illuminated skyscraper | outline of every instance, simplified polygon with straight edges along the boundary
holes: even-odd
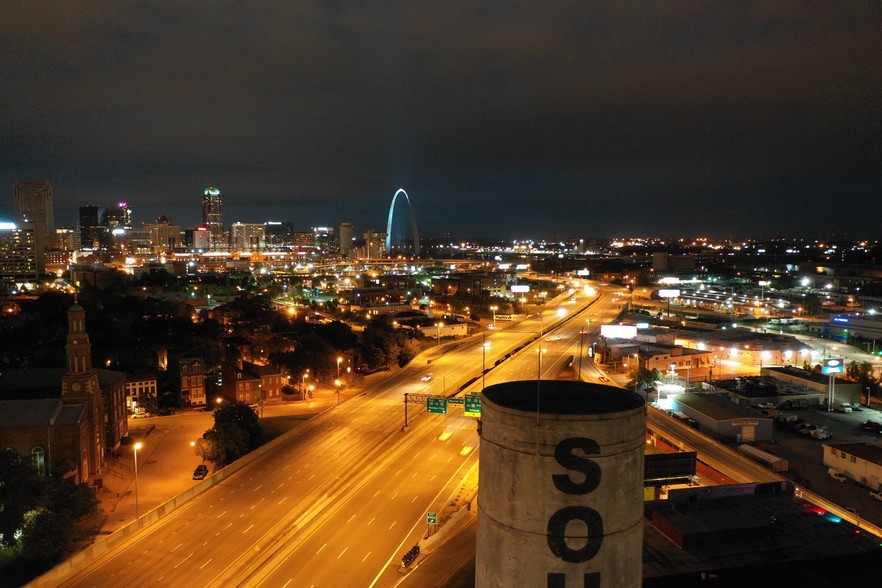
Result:
[[[14,183],[13,190],[13,220],[17,223],[32,223],[36,232],[38,247],[49,246],[52,242],[51,238],[54,234],[54,206],[52,189],[49,181],[19,181]]]
[[[340,223],[339,232],[339,248],[341,257],[348,259],[352,245],[353,231],[353,227],[352,223],[346,222]]]
[[[112,228],[132,228],[132,211],[126,202],[119,202],[115,208],[109,208],[107,211],[107,225]]]
[[[36,244],[37,239],[34,223],[18,224],[0,222],[0,278],[28,281],[36,281],[43,270],[44,251],[37,249]]]
[[[204,189],[202,201],[202,217],[203,225],[209,230],[210,236],[210,249],[221,249],[226,247],[223,224],[222,209],[222,200],[220,190],[213,187],[209,187]]]

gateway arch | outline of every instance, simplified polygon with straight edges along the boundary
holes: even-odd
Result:
[[[394,194],[389,211],[386,230],[386,248],[387,254],[391,252],[393,221],[393,217],[397,200],[399,195],[403,195],[407,203],[410,220],[413,243],[412,245],[414,257],[420,256],[420,242],[418,230],[413,207],[408,195],[404,189],[398,189]]]

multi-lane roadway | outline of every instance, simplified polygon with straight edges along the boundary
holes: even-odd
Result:
[[[403,429],[405,391],[450,396],[471,380],[471,389],[509,380],[544,377],[554,377],[579,349],[581,337],[596,338],[600,324],[619,314],[621,302],[612,287],[561,295],[534,316],[491,333],[443,345],[419,357],[414,363],[356,398],[309,421],[271,451],[144,530],[125,545],[110,552],[68,582],[69,586],[144,586],[158,583],[195,586],[261,585],[266,586],[367,586],[378,584],[385,569],[398,566],[401,554],[423,535],[426,511],[440,511],[462,476],[477,459],[479,447],[474,419],[455,411],[447,415],[429,415],[412,404],[409,428]],[[590,363],[583,363],[583,378],[591,379]],[[482,366],[490,370],[481,378]]]

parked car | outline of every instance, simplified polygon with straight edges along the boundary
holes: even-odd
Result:
[[[846,482],[847,480],[843,473],[838,470],[834,468],[828,468],[827,475],[832,479],[842,483]]]
[[[169,408],[162,408],[157,411],[157,415],[160,416],[169,416],[174,414],[175,412],[173,409]]]
[[[194,469],[193,478],[195,480],[202,480],[207,476],[209,471],[207,466],[205,464],[201,464]]]

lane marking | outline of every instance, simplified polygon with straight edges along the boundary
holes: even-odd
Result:
[[[191,553],[177,564],[174,567],[174,569],[178,569],[177,568],[195,554],[193,553]]]
[[[324,548],[327,544],[328,543],[326,543],[321,546],[316,553],[317,556]]]
[[[254,527],[254,524],[251,525],[243,531],[243,534],[247,533],[250,529]]]
[[[212,561],[212,558],[211,558],[205,562],[199,569],[201,570],[206,566]]]
[[[278,505],[281,505],[287,498],[287,496],[282,499],[282,500],[278,502]]]
[[[368,522],[367,526],[370,526],[373,521],[374,521],[376,517],[372,517],[370,521]]]
[[[397,521],[394,521],[390,526],[389,528],[390,530],[396,525]]]
[[[177,549],[183,545],[183,542],[179,544],[174,548],[169,552],[172,553],[177,550]]]
[[[368,558],[371,553],[372,552],[368,552],[364,557],[362,560],[362,562],[365,562],[367,558]]]
[[[339,555],[338,554],[337,559],[341,559],[340,558],[348,549],[348,545],[347,547],[343,549]]]

